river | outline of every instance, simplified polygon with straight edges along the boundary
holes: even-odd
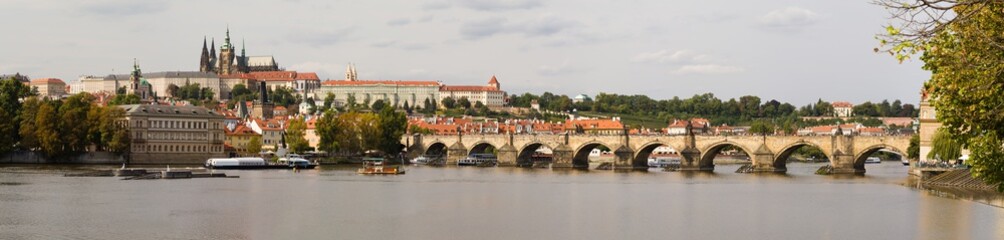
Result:
[[[791,163],[787,174],[733,174],[738,165],[717,165],[715,173],[590,171],[506,168],[409,167],[405,176],[358,176],[352,167],[328,167],[295,173],[287,170],[224,171],[241,178],[231,179],[144,180],[124,181],[109,177],[62,177],[66,174],[95,166],[58,166],[0,165],[0,239],[1004,239],[1004,209],[982,203],[945,197],[933,192],[909,187],[913,181],[897,161],[868,165],[864,176],[825,176],[812,174],[821,164]]]

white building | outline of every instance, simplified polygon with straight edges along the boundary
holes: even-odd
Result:
[[[851,117],[853,114],[853,109],[854,105],[849,102],[834,102],[830,105],[833,107],[834,113],[833,111],[834,117]]]
[[[356,104],[371,104],[377,100],[381,100],[390,105],[395,105],[402,106],[406,103],[412,107],[420,107],[425,108],[425,100],[434,101],[440,100],[440,83],[435,81],[411,81],[389,80],[358,80],[354,66],[349,65],[346,74],[346,80],[331,80],[322,82],[319,90],[315,92],[315,102],[323,102],[329,93],[334,95],[335,102],[340,103],[348,103],[349,98],[354,98]]]
[[[492,76],[487,86],[451,86],[445,85],[440,88],[439,102],[447,98],[458,100],[462,98],[466,98],[471,102],[472,106],[479,102],[489,107],[501,107],[505,105],[505,92],[500,90],[500,86],[498,81],[495,76]]]
[[[199,84],[200,88],[208,88],[212,90],[213,94],[213,99],[219,100],[223,97],[228,97],[228,95],[221,95],[221,88],[220,79],[217,74],[194,71],[170,71],[166,72],[160,72],[146,73],[142,76],[151,84],[151,91],[155,92],[157,96],[164,97],[169,97],[168,88],[171,84],[182,87],[188,84]]]
[[[42,78],[40,79],[34,79],[30,81],[29,86],[37,90],[40,97],[52,99],[61,99],[66,93],[66,86],[65,82],[60,79],[54,78]]]

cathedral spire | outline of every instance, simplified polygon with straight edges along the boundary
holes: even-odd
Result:
[[[204,35],[204,39],[203,46],[200,58],[200,72],[208,72],[209,70],[209,52],[207,46],[207,39]]]

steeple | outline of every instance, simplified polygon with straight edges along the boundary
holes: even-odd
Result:
[[[500,85],[495,75],[494,74],[488,83],[488,85],[492,87],[496,90],[500,90]]]
[[[221,50],[225,49],[229,49],[232,48],[230,41],[229,26],[227,26],[226,34],[225,37],[225,41],[223,45],[221,46]]]
[[[204,39],[203,46],[200,58],[200,72],[207,72],[210,70],[209,63],[210,65],[209,56],[209,52],[207,46],[207,40],[205,36]]]
[[[346,76],[346,80],[349,81],[356,81],[357,79],[357,74],[353,64],[351,63],[349,63],[348,67],[347,65]]]

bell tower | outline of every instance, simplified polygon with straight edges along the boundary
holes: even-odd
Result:
[[[234,62],[235,56],[234,48],[230,41],[229,28],[227,28],[225,40],[220,50],[219,64],[217,73],[224,75],[229,74],[236,73],[235,66]]]

